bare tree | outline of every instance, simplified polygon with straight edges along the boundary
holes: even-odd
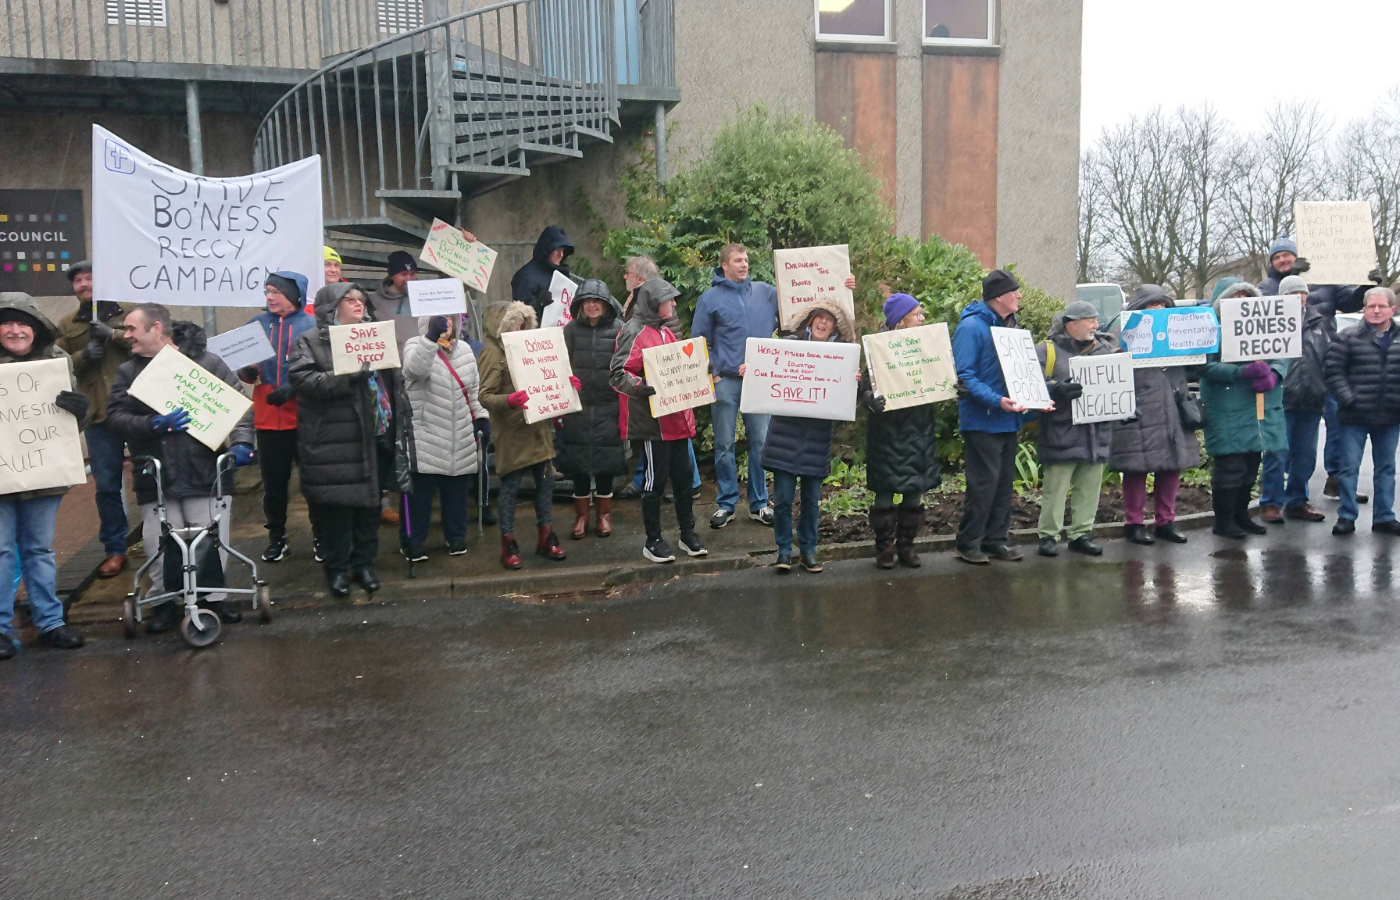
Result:
[[[1211,106],[1207,105],[1198,110],[1180,110],[1177,115],[1178,141],[1185,193],[1182,213],[1179,222],[1182,279],[1187,283],[1178,285],[1179,289],[1194,288],[1196,298],[1204,297],[1207,284],[1234,255],[1236,242],[1232,241],[1228,213],[1229,187],[1238,165],[1239,146],[1227,124]]]
[[[1336,141],[1331,170],[1334,177],[1332,192],[1338,200],[1368,200],[1371,204],[1379,267],[1388,281],[1400,268],[1400,178],[1400,89],[1392,89],[1384,103],[1368,117],[1351,122],[1342,131]]]
[[[1139,283],[1180,284],[1182,224],[1186,200],[1185,171],[1177,130],[1158,108],[1141,118],[1134,116],[1125,124],[1102,134],[1096,168],[1102,183],[1107,245]]]
[[[1081,157],[1080,176],[1078,272],[1078,283],[1098,282],[1103,278],[1104,262],[1101,256],[1107,240],[1103,218],[1104,206],[1104,185],[1098,169],[1098,158],[1093,150],[1088,150]]]

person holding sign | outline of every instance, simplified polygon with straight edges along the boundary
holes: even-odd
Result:
[[[608,537],[612,534],[611,515],[614,477],[628,473],[625,446],[619,427],[620,397],[610,384],[610,364],[621,328],[620,307],[603,281],[592,279],[584,281],[573,299],[572,319],[563,329],[568,360],[579,383],[578,389],[583,411],[563,417],[559,461],[560,469],[573,478],[575,519],[570,537],[576,541],[586,536],[591,499],[596,508],[598,537]]]
[[[83,647],[84,637],[78,629],[65,623],[63,602],[56,596],[56,564],[53,546],[57,513],[67,484],[35,490],[9,490],[0,486],[0,581],[0,661],[16,656],[13,606],[21,572],[29,599],[31,618],[43,644],[62,649]],[[71,362],[55,342],[59,332],[26,293],[0,292],[0,365],[42,360],[65,360],[69,377],[60,384],[43,384],[26,377],[16,383],[22,390],[25,384],[32,385],[32,404],[55,407],[76,418],[80,428],[91,410],[87,396],[77,391]],[[42,449],[30,450],[19,458],[0,459],[0,485],[4,485],[7,476],[43,464]],[[80,452],[73,446],[77,479],[82,477]]]
[[[550,289],[556,273],[569,277],[570,269],[565,260],[575,251],[562,226],[552,225],[543,229],[533,250],[532,259],[517,270],[513,275],[511,285],[512,300],[531,306],[536,315],[536,322],[541,321],[544,311],[553,301]]]
[[[1280,285],[1283,279],[1290,275],[1302,276],[1311,268],[1308,260],[1298,256],[1298,245],[1290,236],[1281,236],[1272,242],[1269,249],[1269,259],[1264,279],[1256,286],[1260,292],[1259,296],[1277,296],[1281,294]]]

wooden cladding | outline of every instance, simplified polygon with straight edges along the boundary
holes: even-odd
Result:
[[[883,183],[882,196],[893,212],[896,200],[896,55],[892,53],[820,52],[816,53],[816,119],[841,133],[847,146],[858,150],[866,157],[871,169]]]
[[[996,266],[999,66],[996,57],[927,55],[923,59],[923,234],[938,234],[950,242],[965,245],[975,253],[985,268]]]

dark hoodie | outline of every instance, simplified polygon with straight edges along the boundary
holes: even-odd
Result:
[[[619,429],[620,397],[610,384],[610,365],[621,326],[619,305],[603,282],[590,279],[583,283],[574,298],[571,310],[573,318],[564,328],[564,337],[571,369],[581,383],[580,396],[583,407],[581,412],[563,417],[562,442],[557,462],[560,470],[571,475],[621,475],[628,471],[622,436]],[[602,301],[604,313],[594,325],[581,316],[584,304],[589,299]]]
[[[14,357],[0,347],[0,364],[56,359],[62,359],[68,362],[69,385],[54,386],[51,395],[38,398],[49,405],[61,390],[77,390],[73,364],[66,354],[56,343],[58,329],[38,308],[28,294],[21,292],[0,292],[0,311],[27,322],[34,329],[34,341],[29,353],[22,357]],[[11,499],[20,500],[51,496],[61,496],[70,489],[66,486],[19,492],[5,495]],[[79,422],[80,429],[86,423]]]
[[[545,228],[540,235],[534,248],[532,260],[517,270],[512,279],[512,300],[530,305],[535,311],[538,320],[542,320],[544,310],[551,302],[549,290],[555,270],[567,276],[571,273],[566,259],[575,251],[562,227],[553,225]],[[562,247],[565,251],[564,260],[559,266],[550,265],[549,254]]]

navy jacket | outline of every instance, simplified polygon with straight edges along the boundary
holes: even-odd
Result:
[[[738,368],[745,360],[747,337],[771,338],[777,329],[778,311],[776,289],[770,284],[748,280],[738,284],[725,278],[721,269],[717,268],[712,278],[712,287],[700,296],[692,321],[691,336],[705,338],[711,357],[713,374],[724,377],[738,377]]]
[[[983,302],[977,301],[965,307],[952,338],[952,346],[958,380],[965,390],[959,392],[959,427],[961,431],[974,431],[994,433],[1013,433],[1020,430],[1021,414],[1000,409],[1000,400],[1007,395],[1007,388],[991,334],[991,326],[1016,328],[1014,316],[1004,320]]]
[[[512,279],[512,299],[529,305],[535,310],[537,317],[541,317],[545,308],[551,302],[548,293],[554,272],[558,271],[567,276],[571,272],[566,261],[556,267],[551,265],[548,258],[551,252],[561,247],[565,249],[564,260],[568,259],[574,249],[562,228],[558,226],[548,226],[542,232],[534,248],[532,260],[516,271]]]

